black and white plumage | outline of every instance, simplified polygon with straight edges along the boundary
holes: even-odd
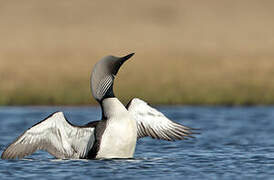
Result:
[[[91,77],[91,91],[93,96],[100,104],[102,111],[102,119],[99,121],[94,121],[82,126],[77,126],[73,125],[67,120],[62,112],[56,112],[51,115],[27,130],[6,148],[1,157],[3,159],[20,159],[33,153],[37,150],[45,150],[56,158],[69,159],[78,159],[83,158],[87,159],[100,158],[132,158],[134,154],[137,139],[148,136],[153,138],[171,141],[176,140],[181,140],[187,137],[192,137],[192,129],[174,122],[170,120],[163,114],[143,101],[137,98],[132,99],[126,107],[115,97],[113,90],[113,84],[115,77],[123,63],[133,55],[133,53],[123,57],[106,56],[95,65]]]
[[[178,140],[182,140],[188,137],[193,137],[190,135],[194,133],[191,132],[191,128],[182,125],[174,122],[169,119],[162,113],[148,105],[149,104],[140,99],[136,98],[135,98],[130,101],[130,103],[126,106],[128,106],[128,110],[135,120],[137,124],[137,137],[140,138],[144,137],[149,136],[155,139],[160,139],[170,141]]]
[[[33,153],[37,150],[44,150],[48,152],[57,158],[85,158],[90,150],[94,143],[95,138],[94,133],[95,129],[94,125],[84,126],[75,126],[69,123],[64,116],[62,112],[56,112],[51,115],[35,125],[26,131],[13,142],[2,154],[2,158],[7,159],[22,158]]]

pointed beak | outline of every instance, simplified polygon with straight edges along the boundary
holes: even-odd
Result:
[[[123,62],[124,62],[133,56],[135,53],[130,53],[132,54],[129,54],[125,56],[120,58],[122,61]]]
[[[130,54],[129,54],[123,57],[121,57],[117,59],[114,66],[115,66],[112,72],[113,75],[115,75],[119,72],[118,71],[120,68],[124,63],[125,62],[135,54],[136,53],[132,53]]]

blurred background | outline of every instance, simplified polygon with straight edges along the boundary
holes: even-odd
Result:
[[[98,60],[107,55],[123,56],[133,52],[137,53],[121,69],[115,83],[115,95],[125,103],[134,97],[140,97],[154,104],[172,104],[239,105],[274,104],[274,1],[268,0],[222,0],[209,0],[205,1],[177,0],[170,1],[148,0],[131,1],[125,0],[108,1],[70,0],[49,0],[45,1],[27,0],[16,0],[10,1],[0,0],[0,105],[78,105],[95,104],[89,89],[89,77],[93,66]]]

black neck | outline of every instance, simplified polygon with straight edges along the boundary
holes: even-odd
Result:
[[[112,84],[104,95],[101,101],[107,98],[111,98],[115,97],[113,90],[113,84]]]
[[[107,91],[103,97],[100,101],[98,101],[101,107],[102,113],[102,119],[106,119],[106,117],[104,115],[104,109],[102,103],[104,99],[110,98],[114,98],[115,96],[113,90],[113,83],[111,86]]]

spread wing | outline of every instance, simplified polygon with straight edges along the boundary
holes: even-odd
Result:
[[[147,103],[140,99],[136,98],[135,98],[131,100],[131,101],[127,106],[129,113],[133,116],[137,123],[137,134],[138,138],[149,136],[153,138],[166,140],[170,141],[179,140],[185,139],[187,137],[193,137],[190,135],[194,133],[191,132],[191,128],[182,125],[172,121],[169,119],[162,113],[148,105]]]
[[[26,131],[21,135],[12,143],[8,147],[2,154],[1,159],[20,159],[35,152],[37,150],[44,150],[48,152],[57,158],[82,158],[86,156],[91,148],[95,140],[94,133],[94,127],[89,126],[78,127],[71,124],[66,120],[62,112],[56,112],[51,115],[42,121],[38,123]]]

